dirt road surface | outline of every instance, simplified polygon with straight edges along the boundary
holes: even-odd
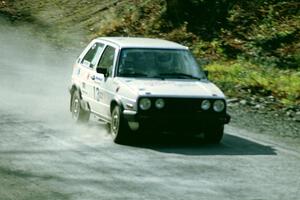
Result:
[[[143,199],[156,200],[160,199],[167,200],[212,200],[216,199],[229,200],[298,200],[300,196],[300,155],[297,149],[290,148],[270,140],[264,140],[255,135],[230,126],[226,127],[226,135],[220,145],[212,145],[198,144],[188,141],[153,142],[134,146],[123,146],[114,144],[111,140],[104,125],[93,119],[87,126],[77,125],[72,121],[68,111],[69,99],[68,88],[73,62],[79,52],[55,48],[39,40],[37,36],[31,33],[24,27],[13,27],[2,22],[0,26],[0,200],[36,200],[45,199],[62,200],[93,200],[118,199],[139,200]]]

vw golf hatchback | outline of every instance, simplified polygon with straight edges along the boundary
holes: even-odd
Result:
[[[197,63],[188,48],[176,43],[159,39],[120,37],[102,37],[93,40],[83,51],[77,59],[73,69],[72,80],[70,88],[71,99],[70,104],[70,110],[74,119],[79,122],[88,122],[91,113],[109,124],[111,133],[116,143],[126,143],[136,134],[144,134],[169,133],[195,136],[202,135],[206,141],[213,143],[219,143],[223,137],[224,125],[230,122],[230,117],[227,113],[225,96],[219,88],[207,79],[207,75]]]

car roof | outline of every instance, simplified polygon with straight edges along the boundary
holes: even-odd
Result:
[[[102,41],[100,40],[105,41],[113,43],[117,45],[121,48],[153,48],[172,49],[184,49],[184,50],[188,49],[188,48],[184,46],[177,43],[161,39],[146,38],[136,37],[100,37],[95,40]]]

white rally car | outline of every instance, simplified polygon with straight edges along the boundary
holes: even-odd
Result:
[[[224,125],[230,122],[230,117],[226,111],[226,102],[225,97],[221,90],[207,79],[207,74],[197,64],[188,48],[176,43],[159,39],[120,37],[102,37],[93,40],[84,50],[78,58],[74,66],[72,77],[70,108],[73,118],[80,123],[88,121],[91,113],[110,124],[110,129],[115,142],[120,143],[128,142],[135,133],[172,133],[188,135],[203,135],[206,141],[213,143],[219,143],[223,137]]]

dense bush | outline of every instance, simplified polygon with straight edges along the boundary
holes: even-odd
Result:
[[[300,65],[299,61],[300,35],[300,2],[296,0],[255,0],[251,1],[237,0],[167,0],[167,6],[166,19],[176,28],[186,25],[188,34],[192,33],[198,36],[203,50],[213,52],[215,56],[208,55],[217,59],[224,57],[231,59],[235,59],[240,56],[257,64],[276,66],[286,68],[298,68]],[[216,50],[208,50],[217,45],[219,55],[215,55]],[[215,44],[211,46],[211,41]],[[202,45],[207,42],[206,46]]]

